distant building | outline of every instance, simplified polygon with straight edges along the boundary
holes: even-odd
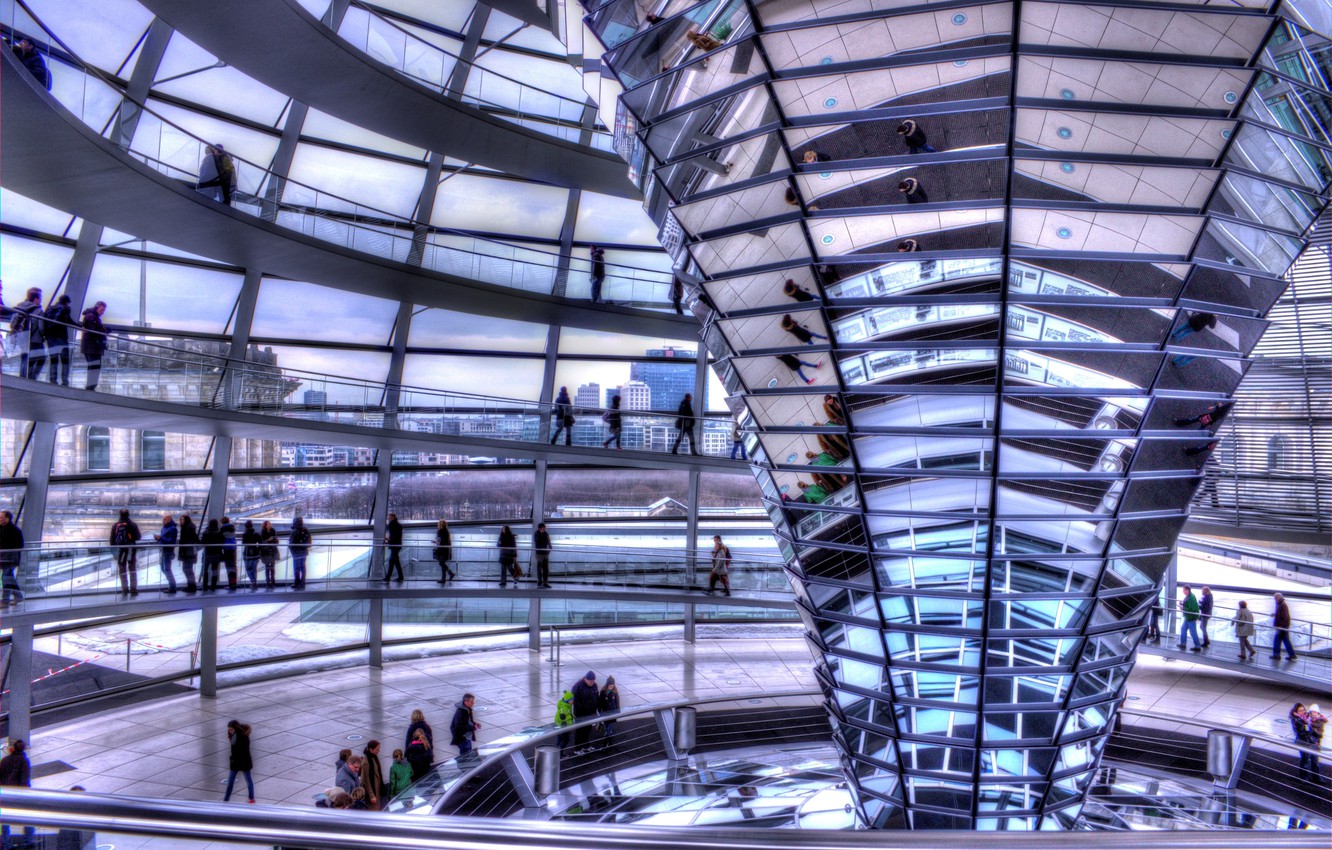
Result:
[[[602,406],[601,399],[601,386],[597,383],[590,383],[579,386],[575,393],[574,402],[575,406],[581,408],[598,408]]]
[[[617,391],[621,397],[621,409],[626,410],[647,411],[653,409],[652,401],[653,397],[652,390],[646,383],[631,380],[619,387]]]
[[[698,351],[669,346],[662,349],[652,349],[645,352],[647,356],[662,359],[657,361],[633,363],[630,367],[630,380],[645,383],[650,389],[653,408],[660,411],[672,411],[677,408],[686,393],[692,393],[695,385],[695,363]],[[696,400],[695,410],[700,412],[700,406]]]

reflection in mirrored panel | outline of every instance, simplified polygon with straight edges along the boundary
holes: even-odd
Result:
[[[1312,83],[1316,54],[1277,40],[1265,5],[1092,7],[1040,1],[1022,5],[1015,52],[1009,3],[933,8],[900,2],[832,6],[808,0],[772,0],[754,7],[759,32],[710,29],[731,7],[703,3],[697,16],[662,29],[682,45],[639,86],[640,67],[627,63],[628,104],[645,123],[668,199],[681,234],[676,258],[701,279],[700,318],[731,354],[720,364],[724,383],[752,416],[751,456],[829,697],[829,711],[863,821],[880,828],[1064,829],[1076,823],[1149,611],[1234,392],[1307,229],[1324,207],[1332,157],[1324,144],[1327,102]],[[761,71],[747,51],[757,41],[770,67]],[[615,44],[649,43],[651,27]]]

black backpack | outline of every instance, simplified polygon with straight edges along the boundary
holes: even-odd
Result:
[[[118,522],[113,531],[112,541],[114,545],[124,546],[131,545],[133,542],[129,524],[125,522]]]

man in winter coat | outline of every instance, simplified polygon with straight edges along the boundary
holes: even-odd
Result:
[[[599,692],[594,671],[589,670],[582,679],[575,683],[572,688],[573,702],[572,708],[576,723],[599,714]],[[586,753],[592,729],[590,725],[575,729],[575,754]]]
[[[81,315],[82,332],[80,347],[86,362],[86,376],[85,389],[95,391],[99,383],[102,359],[107,349],[108,330],[102,322],[101,317],[107,310],[106,302],[98,301],[91,307],[84,310]]]
[[[0,567],[3,571],[3,595],[0,604],[5,606],[22,601],[23,595],[17,577],[17,572],[21,564],[24,539],[22,532],[13,521],[11,512],[7,510],[0,510]]]
[[[1271,659],[1276,660],[1280,658],[1283,645],[1289,660],[1294,660],[1296,656],[1289,635],[1291,624],[1290,610],[1281,593],[1274,593],[1275,606],[1272,623],[1274,632]]]
[[[699,456],[697,449],[697,438],[694,430],[696,421],[692,407],[692,395],[686,392],[677,410],[677,418],[674,423],[679,432],[672,448],[672,454],[677,454],[683,439],[688,438],[691,455]]]
[[[160,554],[161,566],[161,571],[168,584],[166,593],[176,593],[177,585],[172,566],[176,553],[179,530],[172,516],[168,514],[163,516],[161,530],[153,537],[161,546]]]
[[[455,705],[455,712],[450,724],[451,744],[459,749],[458,759],[464,759],[473,753],[474,744],[476,733],[482,725],[474,719],[473,709],[475,700],[474,694],[466,693],[460,702]]]
[[[14,306],[11,318],[11,333],[15,335],[21,356],[20,369],[20,376],[34,380],[40,372],[45,361],[44,353],[43,314],[41,305],[42,289],[35,287],[27,289],[25,300]]]
[[[69,347],[69,337],[73,320],[70,306],[71,300],[69,295],[61,295],[47,309],[44,314],[43,331],[47,350],[48,378],[50,383],[68,387],[71,362]]]
[[[335,785],[350,795],[361,783],[361,772],[363,760],[362,756],[353,755],[337,770]]]
[[[50,73],[42,56],[36,49],[34,44],[28,38],[21,38],[12,46],[12,51],[32,76],[49,92],[52,87],[52,81]]]

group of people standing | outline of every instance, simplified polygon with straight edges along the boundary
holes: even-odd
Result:
[[[565,690],[557,703],[554,725],[559,729],[563,730],[557,739],[557,746],[564,751],[572,741],[575,755],[583,755],[593,751],[592,738],[593,731],[598,731],[597,749],[612,746],[616,718],[620,710],[620,698],[614,676],[608,676],[603,687],[598,688],[596,672],[589,670],[584,677]],[[587,723],[571,730],[567,728],[597,716],[604,718],[597,724]]]
[[[20,356],[19,374],[31,380],[37,380],[45,367],[50,384],[70,386],[72,334],[80,332],[80,349],[86,364],[85,389],[96,390],[100,377],[102,361],[107,349],[107,329],[101,319],[108,306],[101,300],[83,311],[77,324],[73,318],[71,297],[66,294],[58,295],[43,309],[41,288],[31,287],[26,292],[24,301],[5,311],[10,320],[10,334],[6,344],[6,353]]]
[[[160,529],[152,536],[159,549],[161,570],[167,585],[163,592],[174,593],[179,589],[173,564],[179,558],[188,593],[219,590],[221,573],[225,570],[228,591],[235,592],[239,585],[238,554],[243,563],[250,590],[259,590],[258,568],[263,565],[265,589],[276,589],[276,566],[280,553],[280,538],[272,523],[264,519],[257,528],[252,520],[246,520],[240,532],[228,516],[210,519],[201,531],[189,514],[182,514],[178,523],[171,515],[163,515]],[[114,548],[121,594],[138,595],[138,557],[143,536],[139,526],[131,517],[128,509],[122,509],[110,530],[109,543]],[[293,590],[305,585],[307,557],[313,541],[301,517],[293,519],[287,542],[293,565]],[[203,559],[202,569],[195,575],[201,554]]]

